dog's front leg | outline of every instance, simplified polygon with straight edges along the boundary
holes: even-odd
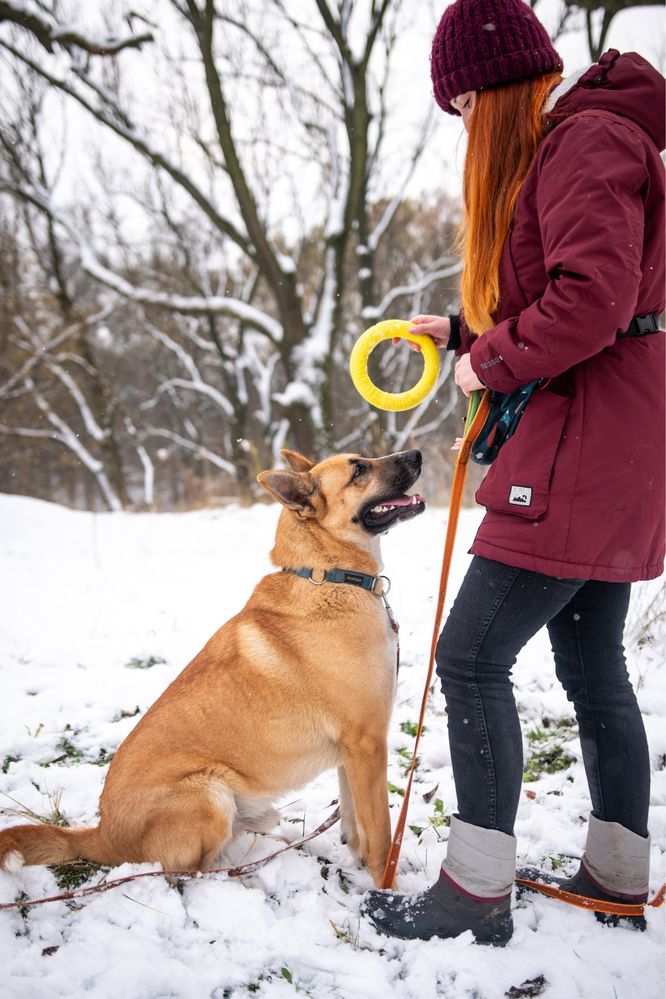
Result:
[[[390,843],[390,823],[387,784],[387,749],[385,741],[365,735],[350,748],[343,748],[342,762],[351,799],[356,836],[347,843],[362,866],[367,866],[376,885],[380,886]],[[341,806],[343,801],[341,789]]]
[[[359,850],[359,838],[350,786],[344,767],[342,765],[338,767],[339,795],[339,803],[341,819],[341,841],[348,846],[352,853],[356,856]]]

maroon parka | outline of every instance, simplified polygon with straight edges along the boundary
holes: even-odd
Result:
[[[514,436],[504,445],[477,492],[476,498],[487,510],[470,552],[547,575],[621,582],[657,577],[664,569],[664,333],[617,339],[635,317],[664,310],[664,169],[658,153],[664,148],[664,78],[640,56],[609,51],[561,96],[548,116],[550,130],[539,147],[535,161],[521,191],[500,267],[500,303],[493,328],[478,338],[466,338],[474,373],[490,388],[507,393],[537,378],[545,380],[531,398]]]

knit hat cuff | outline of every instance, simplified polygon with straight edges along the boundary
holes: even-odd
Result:
[[[434,96],[440,108],[450,114],[459,115],[458,111],[451,106],[450,101],[459,95],[472,91],[476,91],[516,81],[516,57],[514,53],[507,53],[501,57],[496,55],[489,59],[454,71],[434,81]],[[521,80],[552,72],[563,70],[563,62],[554,50],[551,54],[541,48],[520,51],[521,69]]]

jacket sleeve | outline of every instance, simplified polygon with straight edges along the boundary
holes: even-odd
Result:
[[[587,112],[561,123],[543,145],[535,168],[539,170],[534,208],[538,218],[548,282],[542,296],[516,316],[505,320],[478,338],[471,348],[471,366],[481,381],[500,392],[510,392],[536,378],[552,378],[613,344],[617,331],[627,328],[635,312],[641,278],[644,219],[643,192],[647,177],[644,144],[633,128],[612,115]]]
[[[470,351],[472,345],[477,338],[469,329],[466,323],[463,313],[448,316],[451,323],[451,332],[447,346],[447,350],[453,350],[458,357]]]

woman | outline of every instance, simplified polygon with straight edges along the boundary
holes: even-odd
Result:
[[[622,639],[631,581],[656,577],[663,571],[664,449],[664,342],[654,317],[664,309],[664,182],[659,150],[663,148],[664,79],[641,56],[608,51],[595,66],[562,82],[562,62],[529,5],[521,0],[458,0],[446,9],[433,40],[431,67],[435,98],[444,111],[461,115],[469,134],[464,176],[462,317],[417,316],[412,326],[458,352],[455,380],[466,395],[485,386],[506,394],[540,379],[513,437],[503,446],[476,495],[487,511],[471,550],[474,557],[438,643],[437,668],[445,695],[457,805],[439,881],[427,891],[410,897],[371,891],[363,907],[380,932],[405,938],[450,937],[471,929],[478,942],[505,944],[513,932],[510,904],[516,852],[513,830],[522,782],[522,740],[509,673],[522,646],[544,626],[548,627],[557,674],[576,713],[592,805],[586,847],[578,872],[561,886],[589,898],[633,902],[647,898],[649,865],[648,811],[650,766],[642,718],[626,671]]]

